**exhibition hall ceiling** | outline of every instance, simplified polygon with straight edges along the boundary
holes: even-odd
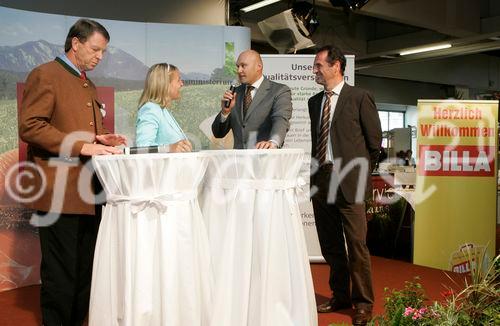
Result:
[[[88,0],[83,3],[77,1],[55,0],[50,2],[31,0],[0,0],[0,5],[21,9],[78,16],[148,22],[178,23],[218,25],[229,25],[240,24],[251,28],[253,45],[265,52],[275,51],[258,27],[259,22],[288,9],[299,3],[308,3],[314,8],[319,26],[310,37],[317,46],[334,43],[345,51],[356,55],[356,66],[358,70],[372,67],[440,58],[453,57],[481,53],[497,57],[500,46],[500,1],[496,0],[308,0],[278,0],[274,3],[246,13],[239,9],[262,0],[162,0],[126,1],[110,0],[104,1]],[[424,46],[450,44],[451,48],[414,55],[400,56],[401,51]],[[349,4],[358,4],[361,8],[348,9]]]
[[[317,0],[308,2],[315,5],[319,26],[310,38],[319,46],[329,43],[335,43],[345,51],[356,55],[356,69],[360,70],[376,66],[460,56],[481,53],[498,57],[500,46],[500,1],[492,0],[471,1],[467,0],[348,0]],[[260,1],[242,0],[230,0],[231,12],[231,23],[239,23],[252,28],[252,39],[256,46],[267,47],[268,42],[257,26],[258,22],[289,8],[299,1],[282,1],[245,13],[238,9]],[[451,44],[450,48],[417,54],[402,56],[400,52],[426,46],[440,45]],[[357,2],[365,3],[361,8],[352,10],[346,6]],[[311,52],[306,49],[299,52]]]

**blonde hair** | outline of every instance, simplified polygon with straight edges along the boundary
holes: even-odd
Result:
[[[139,101],[139,108],[143,106],[147,102],[152,102],[157,104],[164,108],[171,104],[171,99],[169,95],[171,76],[173,72],[179,70],[176,66],[166,63],[159,63],[150,67],[147,74],[143,91]]]

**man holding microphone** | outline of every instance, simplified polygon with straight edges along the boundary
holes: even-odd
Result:
[[[232,90],[225,91],[222,100],[221,111],[216,117],[212,125],[212,132],[216,138],[223,138],[231,129],[233,132],[235,149],[246,149],[253,148],[262,149],[281,148],[290,125],[289,121],[292,114],[291,91],[288,86],[271,81],[263,76],[263,64],[259,53],[253,50],[247,50],[240,54],[236,63],[238,76],[241,85]]]

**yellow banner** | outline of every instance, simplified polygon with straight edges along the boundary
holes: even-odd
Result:
[[[472,260],[478,261],[485,249],[488,260],[493,258],[495,253],[496,229],[497,185],[498,119],[498,101],[418,100],[417,146],[418,164],[415,197],[416,202],[414,230],[414,249],[413,260],[415,264],[459,272],[466,272],[472,268],[465,257],[464,248],[473,255]]]

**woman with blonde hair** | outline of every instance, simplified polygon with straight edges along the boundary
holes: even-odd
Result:
[[[159,63],[152,66],[149,70],[146,77],[145,86],[139,101],[139,108],[136,125],[136,146],[150,146],[169,145],[169,152],[188,152],[192,150],[192,146],[182,129],[168,109],[172,101],[180,99],[180,90],[183,85],[180,75],[179,69],[173,65],[166,63]]]

